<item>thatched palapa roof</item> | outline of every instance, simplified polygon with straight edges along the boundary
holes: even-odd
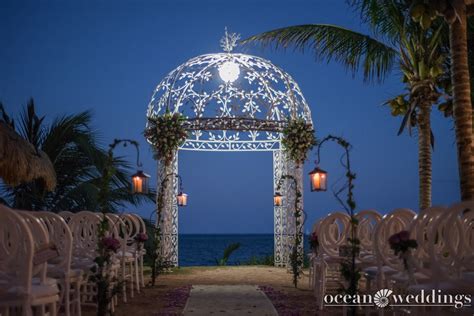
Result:
[[[52,163],[47,155],[42,150],[36,150],[34,146],[18,134],[9,126],[3,122],[0,122],[0,176],[7,185],[16,186],[22,183],[30,182],[36,179],[44,180],[45,188],[49,191],[53,190],[56,185],[56,174]]]

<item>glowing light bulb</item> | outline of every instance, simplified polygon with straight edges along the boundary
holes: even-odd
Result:
[[[235,81],[238,77],[240,73],[240,71],[239,66],[235,63],[231,61],[228,61],[220,65],[218,69],[221,79],[227,83],[231,83]]]

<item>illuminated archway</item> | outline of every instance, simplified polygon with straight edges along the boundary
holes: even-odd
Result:
[[[312,126],[311,112],[299,87],[290,75],[269,61],[256,56],[232,52],[239,37],[227,32],[221,41],[224,53],[200,55],[189,60],[169,73],[157,86],[148,107],[147,117],[152,118],[167,113],[182,113],[186,118],[184,125],[188,132],[188,137],[179,150],[203,151],[268,151],[273,153],[273,182],[275,191],[282,175],[289,174],[294,176],[302,187],[302,166],[298,166],[286,157],[281,144],[283,130],[290,119],[301,118]],[[284,196],[282,205],[274,207],[274,248],[275,266],[287,266],[288,259],[297,229],[294,215],[294,190],[289,190],[291,183],[287,181],[280,191]],[[173,177],[172,182],[167,188],[162,226],[163,255],[176,266],[178,265],[178,207],[174,197],[178,192],[178,181]],[[160,184],[163,176],[173,173],[178,174],[178,151],[171,166],[159,165],[157,183]],[[299,249],[303,253],[303,242]]]

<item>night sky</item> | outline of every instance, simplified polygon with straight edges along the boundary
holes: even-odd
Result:
[[[235,1],[34,1],[1,0],[0,6],[0,98],[11,114],[17,114],[30,97],[34,97],[38,112],[51,121],[55,116],[93,109],[95,126],[105,147],[115,138],[131,138],[140,140],[144,170],[151,174],[153,186],[156,180],[156,166],[150,149],[142,135],[144,129],[146,109],[154,88],[168,72],[194,56],[221,51],[219,44],[225,26],[245,37],[279,27],[310,23],[331,23],[362,31],[358,16],[343,0],[323,1],[240,0]],[[389,109],[380,104],[403,90],[398,73],[394,73],[382,84],[365,84],[360,75],[354,77],[337,64],[316,63],[309,50],[304,54],[290,50],[284,52],[247,47],[236,50],[266,58],[287,71],[299,84],[311,108],[317,137],[321,138],[330,133],[343,136],[353,144],[352,167],[357,174],[355,193],[358,210],[372,208],[384,213],[398,207],[418,208],[417,137],[406,134],[396,136],[401,119],[390,116]],[[184,181],[184,189],[189,195],[189,206],[180,210],[180,233],[273,233],[272,152],[244,153],[180,152],[179,169]],[[459,200],[458,178],[453,123],[433,109],[432,126],[436,139],[436,147],[433,156],[433,205],[449,204]],[[309,216],[306,231],[317,218],[341,208],[330,192],[310,193],[307,173],[313,168],[314,152],[305,166],[305,210]],[[335,144],[327,143],[323,149],[321,167],[328,171],[332,183],[344,174],[338,160],[343,150]],[[127,156],[133,164],[135,160],[134,151],[120,149],[119,154]],[[147,217],[154,207],[150,204],[136,210]]]

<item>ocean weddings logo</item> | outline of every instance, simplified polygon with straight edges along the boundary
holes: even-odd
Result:
[[[457,309],[465,307],[471,307],[472,299],[470,294],[452,294],[442,293],[442,291],[433,289],[426,291],[423,288],[418,294],[394,294],[392,290],[388,289],[382,289],[373,294],[357,294],[353,295],[347,294],[328,294],[324,296],[324,306],[372,306],[380,308],[384,308],[389,306],[400,307],[440,306],[453,307]]]

